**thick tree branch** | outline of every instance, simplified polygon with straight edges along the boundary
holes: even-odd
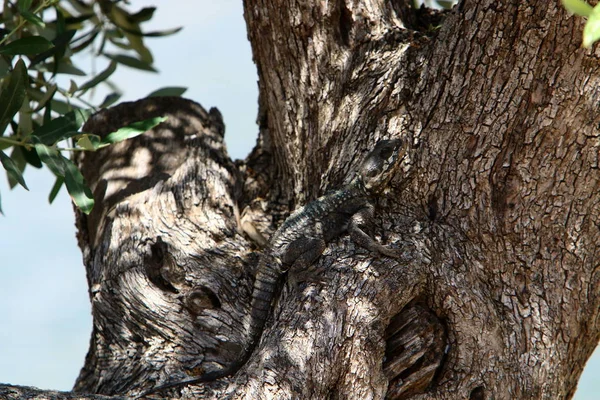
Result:
[[[418,69],[419,57],[414,55],[409,61],[407,51],[414,49],[412,39],[420,33],[405,28],[400,14],[413,21],[415,12],[411,13],[404,2],[398,2],[394,7],[387,2],[370,0],[361,2],[342,1],[318,3],[299,1],[286,2],[276,1],[245,0],[245,15],[259,74],[259,85],[273,145],[278,149],[274,156],[282,176],[278,181],[287,188],[282,192],[295,193],[297,203],[313,198],[327,187],[338,185],[355,161],[355,154],[369,148],[377,137],[397,135],[407,124],[401,111],[406,89],[416,84],[411,78]]]
[[[147,389],[149,381],[157,384],[179,380],[220,368],[237,357],[245,341],[241,323],[246,310],[250,284],[248,262],[253,262],[248,243],[238,234],[236,221],[237,207],[236,199],[240,191],[236,169],[228,158],[223,145],[223,125],[217,109],[208,113],[197,104],[178,98],[159,98],[121,105],[97,115],[86,124],[85,131],[105,135],[122,124],[157,116],[168,116],[168,120],[148,134],[95,153],[85,153],[81,165],[98,205],[89,217],[78,213],[79,240],[87,270],[94,320],[91,346],[83,369],[75,387],[77,391],[113,394]]]

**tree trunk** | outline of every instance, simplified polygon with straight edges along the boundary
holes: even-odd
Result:
[[[163,114],[170,119],[146,135],[82,157],[80,163],[98,204],[89,216],[78,214],[79,243],[84,254],[94,318],[90,350],[75,388],[77,392],[136,395],[165,384],[223,369],[238,357],[247,341],[243,328],[261,245],[293,209],[346,182],[369,149],[380,139],[401,137],[410,143],[409,155],[388,191],[376,200],[375,235],[381,243],[411,249],[409,262],[379,256],[362,249],[345,236],[330,244],[309,272],[287,275],[260,342],[246,365],[233,377],[156,392],[156,396],[200,398],[276,398],[551,399],[572,397],[585,363],[600,339],[599,248],[600,209],[598,51],[580,49],[582,22],[568,16],[557,2],[504,0],[463,1],[448,14],[410,8],[411,1],[344,0],[324,2],[244,0],[245,16],[259,75],[259,140],[246,161],[232,163],[223,144],[224,125],[217,110],[208,112],[193,102],[172,98],[148,99],[103,111],[90,121],[84,131],[103,135],[126,123]]]

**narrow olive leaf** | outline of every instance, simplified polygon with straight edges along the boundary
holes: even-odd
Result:
[[[156,117],[136,122],[121,128],[109,134],[103,138],[102,143],[105,144],[111,144],[135,137],[141,134],[163,122],[167,120],[167,117]]]
[[[56,8],[56,17],[57,17],[55,21],[57,34],[60,35],[66,31],[66,26],[64,14],[63,10],[60,8]]]
[[[62,59],[66,49],[66,46],[70,44],[71,40],[77,32],[76,30],[69,30],[67,31],[57,31],[57,36],[51,41],[54,47],[35,56],[31,61],[29,67],[30,69],[34,66],[52,56],[55,56],[55,60],[60,60]],[[54,69],[54,64],[51,64],[53,67]]]
[[[118,101],[121,96],[121,94],[114,92],[106,96],[102,103],[100,104],[99,108],[106,108]]]
[[[21,150],[24,147],[20,146],[15,146],[10,154],[10,158],[14,163],[20,174],[23,175],[27,162],[24,157],[24,155]],[[12,190],[20,182],[12,175],[8,173],[8,178],[9,186]]]
[[[145,7],[136,13],[129,16],[130,19],[138,23],[143,22],[145,22],[151,19],[156,9],[156,7]]]
[[[48,124],[51,122],[52,118],[52,112],[53,108],[52,105],[52,101],[50,104],[45,107],[43,115],[43,124]],[[39,126],[39,125],[36,128],[36,130]]]
[[[64,178],[57,176],[54,184],[49,194],[48,200],[50,204],[52,204],[59,192],[64,182]]]
[[[40,17],[33,13],[29,11],[21,11],[21,15],[24,19],[33,24],[42,28],[45,28],[45,24],[43,20]]]
[[[131,50],[131,45],[128,43],[130,42],[123,42],[115,38],[109,37],[108,36],[108,40],[114,45],[124,50]]]
[[[0,151],[0,161],[7,172],[8,176],[16,181],[27,190],[29,190],[24,180],[21,172],[18,167],[12,159],[2,151]]]
[[[53,63],[48,66],[54,70],[56,74],[66,74],[78,76],[87,76],[87,73],[78,68],[72,64],[68,62],[60,62],[57,68],[56,69]]]
[[[76,83],[71,79],[69,88],[68,93],[70,95],[74,94],[78,89],[78,87]]]
[[[92,12],[95,5],[94,3],[87,4],[86,2],[79,0],[67,0],[67,1],[73,8],[75,10],[83,14]]]
[[[63,157],[63,161],[66,169],[64,178],[67,190],[74,203],[83,213],[88,214],[90,213],[94,205],[94,200],[91,191],[87,185],[82,174],[71,160]]]
[[[109,27],[105,30],[105,35],[108,37],[106,38],[122,39],[124,38],[124,34],[122,30],[120,29],[112,29]]]
[[[26,96],[26,90],[28,77],[27,74],[27,69],[23,61],[20,59],[16,64],[13,70],[5,82],[0,93],[0,137],[2,135],[7,126],[21,107]]]
[[[24,147],[19,147],[20,150],[26,162],[36,168],[42,168],[42,163],[37,153],[34,149],[29,150]]]
[[[36,64],[34,67],[30,66],[30,71],[31,69],[42,72],[67,74],[79,76],[86,76],[87,74],[83,71],[78,68],[67,62],[59,62],[58,67],[53,63]]]
[[[53,42],[56,46],[56,50],[53,56],[54,60],[54,65],[53,76],[58,73],[58,67],[66,61],[65,56],[67,47],[71,40],[75,35],[77,31],[76,29],[71,30],[67,30],[64,18],[64,13],[60,8],[56,8],[56,29],[57,35]]]
[[[33,130],[34,125],[33,116],[28,100],[26,99],[23,105],[18,114],[18,121],[17,119],[18,125],[17,130],[12,129],[14,132],[18,132],[21,137],[25,137],[29,135]]]
[[[583,32],[583,41],[582,45],[584,48],[588,48],[592,46],[592,44],[600,39],[600,5],[596,5],[593,9],[585,25]]]
[[[82,92],[94,87],[112,75],[115,71],[117,67],[117,63],[115,61],[111,61],[108,67],[103,71],[92,79],[82,85],[79,89]]]
[[[82,137],[78,139],[77,144],[79,146],[86,150],[95,151],[100,148],[106,146],[106,144],[103,144],[100,137],[96,135],[90,134],[83,134]]]
[[[22,12],[30,9],[32,2],[32,0],[18,0],[17,5],[20,12]]]
[[[11,70],[11,68],[9,64],[5,58],[4,57],[0,57],[0,79],[2,79],[6,76],[8,75]],[[1,34],[0,36],[1,38]]]
[[[95,13],[87,13],[82,15],[74,17],[73,16],[64,18],[64,21],[66,25],[76,25],[88,20],[89,19],[95,17]]]
[[[50,41],[40,36],[32,36],[16,40],[6,45],[0,47],[0,54],[13,55],[28,55],[37,54],[45,51],[50,49],[54,46]]]
[[[89,37],[82,41],[70,48],[73,54],[80,52],[80,51],[88,48],[94,41],[100,32],[99,29],[94,29],[93,31],[89,32]],[[78,41],[84,37],[85,35],[77,39]]]
[[[73,104],[69,104],[61,100],[53,98],[50,101],[45,103],[46,109],[50,108],[57,113],[63,115],[75,109],[79,109],[81,108]],[[38,90],[29,87],[27,93],[30,99],[34,100],[39,103],[43,102],[44,97],[44,93]]]
[[[142,32],[141,36],[146,37],[160,37],[172,35],[179,32],[184,27],[176,27],[178,28],[167,29],[169,30],[158,31],[154,31],[143,33]]]
[[[74,105],[65,102],[61,100],[53,99],[50,102],[50,106],[46,107],[46,109],[50,109],[51,107],[51,110],[63,115],[75,109],[80,109],[80,108]],[[46,123],[46,121],[43,122]]]
[[[121,54],[116,54],[104,53],[104,55],[110,59],[115,61],[126,66],[133,68],[153,72],[158,72],[153,66],[145,62],[133,57]]]
[[[36,90],[28,87],[27,92],[30,98],[38,102],[38,104],[33,110],[33,112],[37,112],[43,108],[53,97],[57,90],[57,85],[51,85],[47,87],[47,88],[45,93],[40,91],[35,91]],[[37,92],[33,94],[32,92]]]
[[[32,140],[34,143],[34,147],[39,157],[44,164],[56,175],[61,177],[65,177],[65,166],[63,160],[63,158],[58,151],[54,148],[47,146],[43,144],[36,138],[32,136]]]
[[[166,87],[159,89],[152,92],[145,97],[154,97],[175,96],[180,96],[187,91],[187,87]]]
[[[59,141],[76,135],[81,126],[85,123],[91,114],[91,110],[82,109],[78,109],[69,112],[61,117],[55,119],[33,131],[32,135],[38,138],[40,142],[46,145],[52,145]]]
[[[580,16],[587,17],[591,14],[593,7],[584,0],[561,0],[562,3],[566,10],[571,13]]]
[[[105,15],[118,27],[122,30],[128,41],[132,49],[137,52],[141,61],[149,65],[153,64],[153,58],[151,53],[145,45],[141,36],[141,28],[138,23],[131,19],[131,15],[124,9],[115,4],[110,8],[110,12]]]

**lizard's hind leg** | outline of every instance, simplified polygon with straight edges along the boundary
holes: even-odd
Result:
[[[294,253],[290,253],[290,258],[294,257],[289,270],[289,276],[295,283],[304,282],[320,281],[318,272],[314,266],[315,261],[318,259],[323,252],[326,246],[325,240],[319,239],[315,239],[303,238],[302,243],[298,243],[298,246],[295,246]]]

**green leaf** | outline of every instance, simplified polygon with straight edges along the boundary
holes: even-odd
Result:
[[[116,38],[108,37],[108,40],[117,47],[118,47],[124,50],[131,50],[131,46],[130,46],[129,42],[124,42],[117,39]]]
[[[32,133],[34,121],[33,120],[31,110],[29,107],[27,99],[24,104],[19,113],[18,125],[17,130],[12,129],[15,132],[19,132],[22,137],[25,137]]]
[[[119,142],[139,135],[167,120],[167,117],[156,117],[136,122],[121,128],[116,131],[109,134],[103,138],[102,143],[105,144],[110,144]]]
[[[49,103],[52,110],[57,112],[57,113],[62,115],[66,114],[74,109],[79,109],[80,107],[66,103],[64,101],[52,98]],[[33,88],[29,88],[27,92],[30,98],[36,101],[41,104],[44,100],[45,93]],[[48,103],[46,103],[47,108],[48,110]]]
[[[92,79],[82,85],[79,89],[82,92],[94,87],[112,75],[115,71],[117,67],[117,63],[115,61],[111,61],[108,67],[103,71]]]
[[[31,23],[35,25],[43,28],[45,27],[45,23],[44,22],[40,17],[33,13],[29,11],[21,11],[21,16],[26,20]]]
[[[94,3],[87,4],[86,2],[79,0],[67,0],[66,2],[70,3],[74,10],[78,11],[78,12],[83,14],[92,12],[93,11]]]
[[[34,146],[37,153],[42,162],[56,175],[61,177],[65,177],[65,166],[63,160],[64,156],[63,158],[60,154],[55,148],[47,146],[41,143],[37,138],[33,137]]]
[[[185,87],[166,87],[159,89],[152,92],[145,97],[154,97],[175,96],[181,96],[188,89]]]
[[[63,157],[64,164],[66,169],[64,178],[67,189],[71,198],[77,207],[85,214],[89,214],[93,208],[94,204],[93,196],[84,179],[84,177],[72,161]]]
[[[53,44],[46,39],[40,36],[32,36],[16,40],[4,46],[0,46],[0,54],[15,55],[28,55],[37,54],[43,52],[52,48]]]
[[[596,5],[593,9],[584,28],[583,33],[583,47],[588,48],[592,46],[592,44],[600,39],[600,6]]]
[[[16,181],[27,190],[29,190],[24,180],[21,172],[15,162],[7,155],[2,151],[0,151],[0,161],[7,172],[8,176]]]
[[[32,94],[33,90],[28,88],[27,93],[29,94],[30,98],[38,102],[38,106],[32,112],[36,112],[42,109],[46,104],[46,103],[52,99],[57,90],[57,85],[50,85],[45,93],[39,91]]]
[[[42,163],[39,157],[34,149],[29,150],[24,147],[19,147],[20,150],[26,162],[36,168],[40,168],[42,167]]]
[[[141,33],[141,36],[146,37],[161,37],[165,36],[172,35],[179,32],[179,31],[184,28],[180,27],[176,27],[178,28],[167,29],[169,30],[158,31],[154,31],[143,33]]]
[[[121,94],[114,92],[106,96],[102,103],[100,104],[99,108],[106,108],[118,101],[121,96]]]
[[[77,39],[78,44],[73,43],[73,45],[71,48],[71,52],[74,54],[80,52],[80,51],[88,48],[94,41],[100,32],[99,30],[95,29],[94,30]],[[84,40],[80,42],[78,41],[81,39],[86,36],[90,36]],[[101,53],[101,51],[98,52]]]
[[[52,120],[52,113],[53,107],[53,103],[51,100],[50,104],[45,107],[43,115],[43,124],[49,124]],[[38,126],[39,128],[39,123]]]
[[[95,13],[87,13],[76,17],[72,16],[64,18],[64,21],[67,26],[70,25],[77,25],[81,23],[82,22],[86,21],[91,18],[95,17]]]
[[[91,134],[83,134],[81,138],[78,138],[77,145],[85,149],[85,150],[94,151],[104,146],[99,136]]]
[[[32,2],[32,0],[18,0],[17,4],[19,11],[21,11],[22,12],[30,9]]]
[[[78,89],[78,87],[76,83],[71,79],[69,89],[67,93],[70,95],[73,95]]]
[[[41,62],[52,56],[55,56],[55,61],[58,59],[60,63],[66,50],[67,45],[69,45],[73,37],[77,31],[75,30],[69,30],[63,32],[57,33],[57,36],[52,40],[52,44],[54,44],[54,47],[37,55],[32,59],[29,67],[30,69]],[[56,64],[49,64],[54,68]]]
[[[86,73],[69,62],[60,62],[57,69],[54,64],[49,64],[49,68],[50,66],[54,71],[55,69],[55,73],[67,74],[79,76],[84,76],[88,75]]]
[[[573,14],[585,17],[587,17],[591,14],[593,9],[591,5],[589,5],[586,1],[582,0],[561,0],[562,3],[566,10]]]
[[[82,109],[78,109],[70,112],[43,125],[35,130],[31,135],[38,138],[40,142],[46,145],[52,145],[61,140],[75,135],[91,114],[91,110]]]
[[[4,57],[0,57],[0,79],[2,79],[9,74],[11,70],[10,66]]]
[[[111,4],[110,9],[106,8],[105,13],[110,20],[118,27],[122,30],[128,41],[132,49],[138,53],[141,61],[149,65],[154,61],[151,53],[145,45],[141,36],[141,28],[139,24],[131,18],[131,15],[124,9],[115,4]]]
[[[5,81],[1,92],[0,93],[0,137],[3,134],[7,126],[21,107],[26,97],[26,88],[28,80],[27,71],[24,62],[20,59],[16,64],[13,70],[9,76]]]
[[[48,199],[49,203],[52,204],[60,190],[61,189],[64,182],[64,178],[62,177],[57,176],[54,184],[50,192]]]
[[[158,72],[153,66],[145,62],[133,57],[121,54],[115,54],[105,53],[105,56],[112,60],[129,67],[146,71],[154,72]]]
[[[151,19],[156,9],[156,7],[146,7],[141,9],[141,10],[134,14],[130,15],[130,19],[138,23],[143,22],[145,22]]]
[[[83,71],[79,69],[71,64],[67,62],[62,62],[56,67],[54,63],[38,64],[32,67],[34,70],[42,72],[67,74],[79,76],[86,76],[87,74]]]
[[[50,102],[50,106],[51,110],[63,115],[75,109],[80,109],[79,107],[72,105],[61,100],[53,99]],[[46,107],[47,110],[50,107]]]
[[[26,167],[27,163],[22,152],[21,151],[23,147],[19,146],[15,146],[11,153],[10,158],[14,163],[16,167],[22,176]],[[11,174],[8,174],[9,187],[12,189],[18,184],[19,184],[18,180],[14,178]]]

